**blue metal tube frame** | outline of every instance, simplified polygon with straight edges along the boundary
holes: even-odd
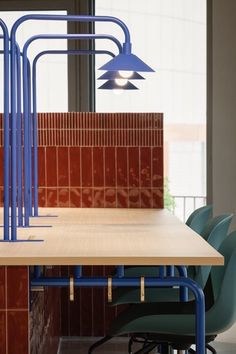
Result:
[[[22,114],[21,103],[21,83],[22,85],[21,78],[21,55],[19,46],[17,44],[16,48],[17,68],[17,124],[17,194],[18,216],[18,226],[22,226],[23,224],[22,198],[22,119],[21,112]]]
[[[16,61],[17,83],[17,194],[18,216],[18,226],[22,226],[23,224],[22,200],[22,123],[21,125],[22,120],[21,113],[22,113],[21,106],[21,74],[22,76],[21,69],[21,54],[20,49],[18,44],[16,44]],[[4,51],[0,51],[0,54],[4,54]],[[0,38],[4,38],[1,35]]]
[[[17,197],[16,183],[17,185],[16,166],[17,166],[16,161],[17,152],[16,139],[16,72],[15,67],[16,43],[16,35],[18,27],[24,22],[30,20],[40,20],[61,21],[92,22],[111,22],[115,23],[120,26],[124,33],[125,37],[125,41],[123,45],[122,51],[127,54],[131,52],[130,33],[126,25],[120,20],[114,17],[106,16],[92,16],[60,15],[25,15],[17,20],[14,24],[11,30],[11,104],[12,124],[11,141],[12,139],[11,154],[11,180],[12,184],[11,197],[11,241],[17,241],[16,216],[16,211],[17,205],[16,201]],[[28,197],[27,200],[27,205],[25,205],[25,218],[26,226],[29,222],[29,208]],[[27,133],[24,138],[28,147],[29,145]],[[7,225],[9,230],[9,213],[8,216],[8,221]],[[27,185],[28,187],[30,181],[26,180]],[[27,197],[29,191],[26,189]],[[27,132],[29,128],[27,125]],[[23,69],[23,75],[24,73],[24,67]]]
[[[29,127],[28,132],[29,145],[28,146],[28,166],[29,186],[29,216],[33,216],[32,209],[32,142],[33,144],[32,137],[32,123],[31,104],[31,67],[28,59],[27,62],[27,76],[26,81],[24,80],[27,86],[28,94],[27,93],[28,99],[28,119],[27,117]],[[24,121],[25,123],[25,118]]]
[[[126,36],[125,44],[123,50],[127,52],[131,51],[131,45],[129,39],[129,32],[126,31],[127,27],[120,20],[109,17],[82,16],[40,15],[28,15],[19,19],[13,26],[11,34],[11,50],[12,54],[11,61],[11,77],[12,83],[11,90],[12,102],[11,106],[12,120],[12,158],[11,162],[12,170],[12,191],[11,236],[12,241],[16,241],[16,159],[16,99],[16,88],[15,84],[16,80],[15,63],[16,47],[15,49],[16,37],[16,31],[20,23],[30,19],[41,20],[61,20],[72,21],[91,22],[95,21],[114,22],[120,25],[124,31]],[[204,296],[201,288],[190,279],[182,278],[158,279],[154,278],[146,279],[146,286],[186,286],[192,290],[196,299],[196,320],[197,342],[197,350],[198,354],[203,354],[205,350],[204,323]],[[90,278],[88,282],[86,279],[75,279],[75,286],[107,286],[107,278]],[[139,279],[118,278],[113,281],[114,286],[139,286]],[[54,286],[69,286],[69,279],[63,278],[57,283],[59,279],[53,278],[50,279],[55,279]],[[52,282],[47,279],[45,282],[37,285],[52,286]],[[7,225],[9,226],[9,202],[8,205],[8,221]],[[33,279],[31,284],[33,285],[38,279]],[[4,74],[10,72],[5,70],[5,65],[4,67]],[[8,55],[9,57],[9,50],[8,43],[7,41]],[[43,281],[43,278],[39,278],[38,282]],[[4,161],[4,168],[6,165],[6,158]],[[8,158],[9,156],[9,143],[8,145]],[[65,280],[63,285],[61,280]],[[6,55],[6,50],[4,50],[4,54]],[[7,112],[4,108],[4,114]],[[9,104],[9,96],[8,97],[8,106]],[[9,133],[8,135],[8,143],[9,141]],[[9,175],[9,167],[8,169],[8,177]],[[9,94],[9,89],[6,94]],[[6,143],[5,138],[3,143]],[[5,208],[6,203],[4,205]]]
[[[121,278],[125,276],[125,273],[124,266],[117,266],[116,269],[116,274],[118,278]]]
[[[6,25],[4,21],[0,18],[0,27],[2,28],[3,34],[4,61],[4,94],[3,92],[4,98],[4,236],[3,241],[9,241],[9,237],[10,235],[9,231],[10,227],[9,222],[9,200],[10,202],[9,193],[10,185],[9,181],[10,173],[10,160],[9,129],[9,33]]]
[[[33,170],[34,178],[34,216],[38,216],[38,160],[37,156],[38,144],[37,109],[37,96],[36,92],[37,82],[36,77],[37,79],[37,72],[36,70],[38,61],[42,56],[50,54],[55,54],[78,55],[84,55],[105,54],[109,55],[113,57],[115,56],[112,52],[104,50],[46,50],[37,54],[33,61],[32,66],[32,95],[33,117],[33,151],[34,149],[33,158],[33,162],[34,166]],[[75,266],[74,275],[76,278],[82,276],[82,266]],[[124,266],[119,266],[120,276],[124,276]],[[119,46],[118,47],[120,50]]]
[[[77,278],[81,278],[82,276],[82,266],[75,266],[74,271],[74,277]]]
[[[37,89],[36,91],[37,83],[37,76],[36,65],[38,61],[42,56],[46,55],[55,54],[78,55],[82,55],[105,54],[109,55],[113,57],[115,56],[112,52],[104,50],[47,50],[39,53],[34,59],[32,65],[32,102],[33,124],[33,177],[34,199],[34,215],[35,217],[39,216],[38,209],[38,131],[37,133],[38,128],[37,115]]]
[[[196,342],[197,354],[205,354],[205,306],[204,295],[203,291],[199,285],[195,282],[189,278],[181,277],[159,278],[149,277],[145,277],[145,286],[150,287],[171,287],[173,286],[186,287],[192,291],[194,295],[196,303],[195,327],[196,333]],[[70,278],[66,277],[58,278],[45,278],[36,278],[31,280],[31,286],[69,287],[70,283]],[[74,278],[74,287],[107,287],[108,282],[107,277],[84,277],[80,278]],[[126,277],[122,278],[114,277],[112,280],[112,285],[115,287],[140,287],[140,278],[130,278]]]
[[[31,167],[32,161],[31,146],[31,132],[30,125],[31,117],[29,109],[30,100],[29,93],[28,81],[27,77],[29,77],[29,69],[27,66],[27,51],[31,43],[36,40],[41,39],[69,39],[67,40],[76,39],[80,40],[85,39],[108,39],[114,42],[117,46],[120,52],[123,49],[119,41],[114,37],[110,35],[82,34],[56,34],[54,35],[46,34],[44,35],[36,35],[29,38],[26,42],[23,48],[23,78],[24,76],[23,85],[23,95],[24,117],[24,135],[25,139],[24,160],[24,194],[25,216],[24,218],[26,227],[29,226],[29,217],[32,216],[32,176]],[[38,216],[38,199],[36,198],[36,216]],[[35,119],[34,122],[34,130],[33,137],[35,138],[36,133],[35,132],[37,128],[35,125]],[[37,172],[39,171],[34,171],[34,180],[37,179]],[[34,159],[36,155],[34,150]],[[36,185],[36,191],[37,187],[38,181]],[[89,54],[89,51],[86,52]],[[34,186],[35,188],[35,181]]]
[[[185,302],[188,301],[188,288],[186,287],[180,287],[180,300],[181,302]],[[188,277],[187,272],[187,268],[184,266],[174,266],[176,267],[178,271],[180,276],[183,277],[187,278]]]
[[[78,55],[82,55],[105,54],[109,55],[113,57],[115,56],[112,52],[105,50],[45,50],[45,51],[38,53],[36,57],[33,59],[32,66],[32,110],[33,118],[32,116],[33,122],[33,176],[34,198],[34,211],[33,216],[39,216],[38,211],[38,158],[37,154],[38,146],[38,137],[37,128],[38,130],[37,121],[37,105],[36,82],[37,84],[36,77],[36,65],[38,61],[42,56],[50,54],[57,54]],[[115,41],[118,47],[119,51],[121,50],[121,46],[119,42]],[[114,40],[109,35],[107,39]],[[79,37],[75,39],[80,39]]]
[[[162,278],[166,277],[165,276],[165,274],[166,270],[164,266],[159,266],[159,276]]]
[[[34,266],[34,278],[40,278],[41,274],[41,266]]]
[[[168,266],[167,269],[167,276],[174,276],[174,266]]]

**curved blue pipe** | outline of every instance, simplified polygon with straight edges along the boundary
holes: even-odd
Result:
[[[22,137],[21,110],[21,58],[22,52],[21,54],[19,46],[20,45],[16,44],[16,61],[17,83],[17,194],[18,216],[18,225],[21,226],[23,225],[22,198]],[[0,51],[0,54],[4,54],[4,51]],[[0,39],[4,37],[0,35]]]
[[[125,39],[125,41],[123,45],[123,52],[126,53],[130,53],[131,51],[130,33],[128,28],[124,22],[119,19],[115,17],[109,16],[94,16],[72,15],[50,15],[32,14],[28,14],[30,15],[25,15],[19,18],[14,24],[11,31],[11,37],[15,41],[16,32],[19,26],[24,22],[30,20],[44,20],[61,21],[74,22],[72,21],[79,22],[111,22],[116,24],[121,27],[124,33]]]
[[[55,54],[78,55],[84,55],[105,54],[109,55],[113,57],[115,56],[112,52],[104,50],[47,50],[39,53],[34,59],[32,65],[32,100],[33,122],[33,176],[34,198],[34,216],[38,216],[38,158],[38,148],[37,115],[37,109],[36,88],[36,65],[38,61],[42,56],[50,54]]]
[[[114,37],[110,35],[82,34],[47,34],[41,35],[41,34],[30,37],[25,43],[23,49],[23,100],[24,122],[24,163],[25,161],[24,168],[24,209],[25,213],[24,218],[24,226],[29,226],[29,218],[32,214],[32,185],[31,181],[32,179],[31,170],[32,158],[30,146],[31,135],[30,123],[29,98],[28,78],[29,70],[27,66],[27,52],[30,45],[33,41],[40,39],[65,39],[72,40],[79,39],[77,40],[88,39],[88,40],[95,39],[107,39],[113,41],[117,46],[120,52],[122,49],[120,42]],[[35,216],[38,216],[38,208],[37,206]],[[34,175],[37,179],[37,171],[35,171]],[[36,205],[38,205],[38,197],[36,197]],[[34,118],[34,126],[36,121]],[[105,54],[109,51],[104,51]],[[34,139],[36,134],[34,133]],[[37,127],[33,130],[37,129]],[[38,180],[37,183],[38,186]]]
[[[93,40],[100,39],[107,39],[112,41],[116,44],[118,48],[120,54],[122,51],[122,47],[120,41],[115,38],[114,36],[105,34],[40,34],[30,37],[25,43],[23,49],[23,56],[25,51],[26,52],[27,52],[29,45],[36,40],[41,39],[64,39],[77,40],[75,39],[84,40],[82,39],[88,40],[95,39]]]
[[[9,130],[9,33],[6,25],[4,21],[0,18],[0,26],[3,32],[4,52],[4,111],[4,241],[8,241],[9,239],[9,199],[10,182],[9,184],[10,172],[9,174],[10,168],[10,161]]]
[[[17,181],[16,174],[16,157],[17,153],[16,148],[16,78],[15,62],[16,48],[16,34],[17,30],[21,23],[30,20],[44,20],[61,21],[92,22],[111,22],[115,23],[120,26],[124,33],[125,37],[125,42],[123,45],[122,51],[125,53],[131,52],[131,48],[130,37],[129,31],[126,25],[120,20],[114,17],[104,16],[87,16],[65,15],[39,15],[29,14],[31,15],[26,15],[18,19],[14,24],[11,30],[11,90],[11,104],[12,126],[11,138],[12,142],[11,149],[11,179],[12,183],[11,198],[11,240],[15,241],[17,237],[16,222],[16,185]],[[26,190],[26,195],[25,216],[25,220],[26,226],[29,222],[29,214],[28,191]],[[28,140],[27,134],[23,137]],[[9,230],[9,220],[7,225]],[[30,142],[26,141],[28,147],[29,143]],[[27,188],[29,184],[27,179]],[[27,125],[27,132],[29,127]]]

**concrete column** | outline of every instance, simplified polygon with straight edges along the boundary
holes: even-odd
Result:
[[[208,9],[208,75],[208,118],[209,122],[208,129],[208,193],[210,202],[213,202],[214,210],[215,214],[230,212],[236,213],[236,93],[236,20],[236,0],[213,0]],[[236,223],[236,217],[233,222],[235,229]],[[213,40],[211,44],[209,40]]]
[[[214,209],[214,214],[218,214],[228,212],[232,212],[236,214],[236,93],[236,0],[212,0],[208,2],[208,192],[209,202],[213,203]],[[225,340],[229,342],[236,342],[236,326],[217,338],[217,340]],[[233,221],[231,230],[236,228],[236,216]]]

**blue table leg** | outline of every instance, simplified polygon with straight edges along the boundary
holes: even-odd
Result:
[[[204,295],[203,291],[199,285],[190,278],[180,277],[159,278],[149,277],[145,277],[145,286],[150,287],[176,286],[189,288],[193,293],[195,298],[196,304],[195,329],[196,329],[196,344],[197,354],[205,354],[205,304]],[[64,287],[69,287],[70,283],[70,277],[45,278],[41,277],[39,278],[36,277],[31,280],[31,286],[41,286]],[[107,287],[107,277],[82,277],[78,278],[74,278],[74,287]],[[112,278],[112,285],[115,287],[136,287],[140,286],[140,277],[126,277],[120,278],[116,276]]]

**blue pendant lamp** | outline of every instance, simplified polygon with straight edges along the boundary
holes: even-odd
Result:
[[[154,71],[151,67],[146,64],[139,58],[137,56],[126,50],[123,50],[123,52],[119,54],[101,67],[100,66],[99,70],[112,71],[125,71],[144,72],[154,72]]]
[[[125,79],[119,71],[107,71],[98,78],[98,80],[112,80],[121,79]],[[129,76],[129,80],[140,80],[138,79],[144,80],[145,78],[138,73],[136,72],[131,72],[131,75]]]
[[[120,84],[117,79],[117,71],[122,78],[120,79],[125,79],[125,76],[121,75],[127,73],[126,80],[129,78],[132,79],[132,75],[136,74],[139,75],[137,72],[139,71],[144,72],[154,72],[154,70],[135,55],[131,53],[131,43],[126,41],[123,45],[122,52],[98,69],[103,70],[110,72],[114,72],[115,78],[111,79],[98,88],[101,89],[108,89],[133,90],[138,88],[128,81],[124,84]],[[98,79],[106,77],[107,72]]]
[[[128,80],[126,84],[122,86],[118,84],[117,84],[115,80],[109,80],[106,82],[97,89],[117,90],[137,90],[138,88],[131,83]]]

